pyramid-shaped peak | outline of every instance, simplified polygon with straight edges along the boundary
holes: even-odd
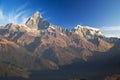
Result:
[[[42,16],[40,12],[38,11],[36,11],[33,16],[34,17],[38,17],[42,18]]]
[[[40,12],[38,11],[36,11],[36,14],[40,14]]]
[[[49,27],[50,23],[48,21],[44,20],[44,19],[41,15],[39,11],[37,11],[33,14],[34,15],[30,17],[27,21],[25,25],[26,25],[31,28],[34,29],[45,29]]]

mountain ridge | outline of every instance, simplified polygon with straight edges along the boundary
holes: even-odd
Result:
[[[72,29],[60,28],[62,27],[55,26],[51,24],[45,20],[44,19],[39,12],[35,12],[32,17],[30,17],[26,23],[21,25],[22,24],[12,24],[14,23],[8,24],[0,29],[2,31],[3,31],[2,35],[8,39],[12,41],[13,41],[21,46],[22,46],[28,50],[32,49],[30,50],[34,51],[31,53],[37,53],[37,49],[39,51],[39,48],[42,48],[41,45],[50,47],[53,46],[53,47],[57,46],[62,48],[66,48],[70,46],[77,47],[75,48],[80,47],[84,49],[90,49],[87,51],[99,51],[103,52],[109,49],[114,45],[104,40],[105,37],[103,33],[98,29],[93,28],[88,26],[84,26],[78,25]],[[43,51],[40,49],[41,51],[39,52]],[[31,45],[31,49],[30,47]],[[106,45],[108,46],[105,46]],[[47,50],[47,47],[46,48]],[[84,51],[83,52],[84,54]]]
[[[40,13],[41,12],[37,12],[31,16],[27,21],[25,24],[17,24],[11,23],[4,26],[0,27],[0,59],[3,59],[1,60],[6,61],[24,68],[28,70],[38,70],[53,69],[51,70],[59,69],[60,66],[62,66],[76,63],[77,62],[86,61],[84,62],[89,62],[91,58],[93,59],[100,58],[97,56],[95,57],[96,54],[109,54],[109,51],[113,50],[111,51],[114,53],[114,50],[118,50],[119,52],[119,48],[120,46],[118,45],[119,41],[120,43],[119,38],[109,38],[105,37],[103,33],[98,29],[87,26],[84,26],[78,25],[72,29],[62,28],[58,26],[52,24],[45,20]],[[112,54],[112,55],[116,55],[117,54]]]

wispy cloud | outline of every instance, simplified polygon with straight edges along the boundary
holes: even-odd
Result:
[[[25,9],[27,5],[27,3],[19,7],[14,11],[15,10],[10,10],[12,11],[8,12],[5,14],[3,9],[0,9],[0,25],[4,25],[8,23],[25,23],[29,16],[28,12],[29,13],[31,13],[31,10]]]
[[[4,18],[2,10],[0,8],[0,19],[3,19]]]
[[[118,31],[119,30],[120,32],[120,26],[112,26],[108,27],[102,27],[100,28],[106,31],[114,31],[112,30]]]
[[[105,35],[105,36],[110,37],[119,37],[120,39],[120,26],[103,26],[105,27],[100,27],[100,28]]]

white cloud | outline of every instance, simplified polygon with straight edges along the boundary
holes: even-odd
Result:
[[[3,12],[3,9],[0,9],[0,25],[4,25],[10,23],[23,23],[24,22],[25,23],[28,18],[30,13],[31,13],[31,11],[27,9],[26,11],[25,7],[28,5],[26,4],[25,4],[21,6],[14,11],[15,10],[10,10],[12,11],[5,13],[7,14],[3,14],[4,10]]]
[[[21,22],[22,24],[27,23],[25,22],[29,19],[26,17],[22,17],[22,21]]]
[[[120,26],[105,26],[107,27],[103,26],[105,27],[100,27],[100,31],[101,29],[102,31],[105,35],[105,36],[110,37],[119,37],[120,39]]]

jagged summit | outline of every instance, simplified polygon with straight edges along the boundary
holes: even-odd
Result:
[[[49,27],[50,23],[45,20],[41,15],[39,11],[38,11],[34,13],[32,17],[29,18],[25,24],[32,29],[45,29]]]
[[[83,29],[84,28],[93,30],[98,31],[99,31],[99,29],[88,26],[82,26],[78,24],[75,28],[74,26],[74,29],[81,29],[82,28]]]
[[[34,19],[43,18],[40,12],[38,11],[37,11],[33,14],[34,15],[30,17]]]
[[[34,16],[39,15],[41,19],[42,17],[42,16],[39,11],[37,11],[33,14],[36,15]]]
[[[104,35],[99,29],[87,26],[76,25],[78,26],[74,27],[74,31],[75,33],[80,35],[81,37],[85,37],[89,39],[94,39],[100,37],[104,37]]]

